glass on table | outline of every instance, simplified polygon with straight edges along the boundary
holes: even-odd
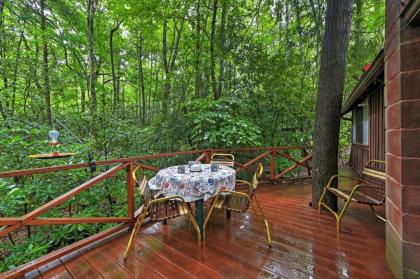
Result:
[[[210,168],[211,168],[211,172],[217,172],[219,169],[219,164],[217,163],[211,163]]]

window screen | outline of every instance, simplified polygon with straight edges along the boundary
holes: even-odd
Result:
[[[368,145],[368,105],[369,104],[365,103],[360,105],[353,111],[353,143],[364,144]]]

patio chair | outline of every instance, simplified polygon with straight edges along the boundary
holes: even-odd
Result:
[[[203,227],[203,240],[205,237],[205,233],[207,224],[215,208],[220,209],[231,211],[239,213],[246,213],[251,205],[255,213],[259,215],[264,222],[266,229],[267,242],[268,242],[270,248],[272,244],[268,222],[265,216],[256,196],[256,192],[258,185],[258,178],[262,175],[263,169],[262,164],[259,164],[251,182],[243,180],[237,180],[237,182],[243,183],[247,185],[248,189],[247,193],[236,191],[221,190],[215,198],[210,208],[205,220]],[[259,213],[252,202],[255,201],[259,210]]]
[[[234,167],[234,156],[231,154],[230,154],[215,153],[211,155],[211,163],[217,163],[220,165],[230,167]]]
[[[361,177],[356,177],[337,175],[332,176],[324,189],[318,204],[319,213],[321,210],[322,205],[335,216],[337,232],[340,232],[341,221],[351,201],[367,205],[369,206],[376,217],[385,222],[387,219],[379,215],[376,211],[374,207],[383,205],[386,197],[385,192],[385,184],[386,176],[385,172],[375,169],[373,165],[384,165],[386,162],[378,160],[370,160],[365,167]],[[324,202],[327,192],[331,193],[341,199],[345,202],[341,210],[336,212],[332,209]],[[336,188],[331,186],[334,180],[342,177],[351,179],[357,181],[357,185],[353,186],[351,190],[338,189],[340,185]]]
[[[135,237],[139,232],[145,218],[148,216],[152,222],[166,221],[173,218],[186,215],[189,219],[196,231],[199,246],[201,242],[201,233],[195,218],[186,203],[183,197],[179,196],[163,197],[156,198],[153,191],[149,187],[147,178],[143,173],[142,169],[139,165],[133,172],[133,177],[137,183],[139,191],[143,201],[143,204],[138,215],[126,248],[124,258],[126,260],[132,247],[133,242]],[[136,171],[141,171],[142,176],[137,180]]]

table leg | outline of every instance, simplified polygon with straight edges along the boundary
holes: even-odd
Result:
[[[203,199],[200,199],[195,201],[196,211],[196,220],[200,229],[200,231],[203,235],[203,229],[204,217],[203,201],[204,203]]]

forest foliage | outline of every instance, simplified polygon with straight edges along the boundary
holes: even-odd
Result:
[[[319,66],[326,5],[326,0],[131,0],[121,1],[99,0],[0,0],[0,171],[86,161],[89,151],[97,160],[153,153],[214,147],[311,145]],[[90,174],[86,171],[74,171],[67,174],[35,176],[24,179],[0,179],[0,216],[20,216],[86,180]],[[17,235],[0,240],[0,272],[6,270],[103,229],[105,225],[65,225],[52,228],[29,228]],[[384,0],[355,0],[353,21],[349,46],[345,93],[349,93],[362,72],[360,68],[371,61],[382,47],[384,34]],[[82,193],[77,202],[64,204],[48,214],[59,216],[66,212],[75,216],[110,215],[123,217],[126,209],[124,188],[115,186],[122,182],[117,178],[103,183],[104,188]],[[73,158],[51,162],[31,160],[26,157],[31,154],[49,152],[47,133],[53,126],[61,133],[62,151],[78,152]],[[349,122],[343,122],[341,146],[344,150],[349,142]],[[55,119],[64,124],[86,144],[81,146]],[[44,237],[47,231],[52,237]]]

